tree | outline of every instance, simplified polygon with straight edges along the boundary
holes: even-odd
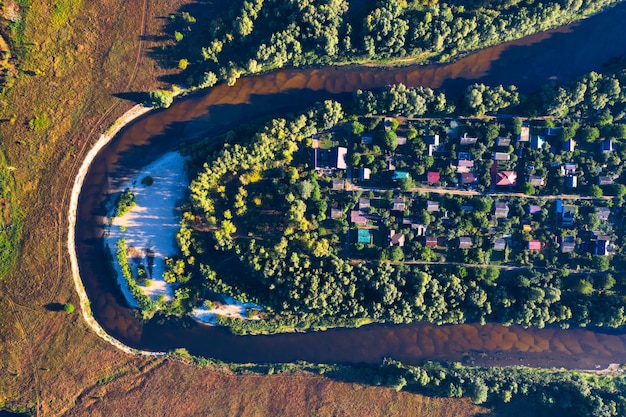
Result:
[[[354,135],[359,136],[364,132],[365,128],[365,126],[357,121],[354,121],[352,124],[352,132]]]
[[[471,395],[472,401],[476,404],[482,404],[487,401],[488,395],[488,388],[482,379],[476,379],[473,384]]]
[[[63,307],[64,311],[68,314],[71,314],[75,309],[74,305],[70,303],[65,303]]]
[[[154,107],[159,108],[167,108],[171,105],[173,101],[173,97],[171,93],[167,91],[161,90],[158,90],[149,92],[149,102],[148,104]]]
[[[535,188],[531,183],[527,182],[525,182],[523,186],[523,193],[529,195],[533,195],[536,193],[536,189]]]
[[[399,180],[399,182],[400,188],[404,191],[408,191],[412,189],[414,185],[412,178],[409,176],[405,179],[403,179]]]
[[[592,259],[592,267],[597,270],[604,272],[608,270],[610,266],[610,264],[609,260],[606,256],[594,255]]]
[[[384,138],[385,144],[390,151],[395,151],[398,145],[397,144],[397,136],[395,132],[391,130],[389,130],[384,132]]]
[[[589,187],[589,195],[590,195],[594,197],[602,197],[603,193],[602,189],[597,185],[594,184]]]
[[[590,213],[585,216],[585,226],[586,224],[588,230],[597,230],[601,223],[600,219],[596,213]]]
[[[584,141],[588,143],[591,143],[595,141],[599,138],[600,134],[599,129],[595,127],[584,127],[579,130],[579,137]]]

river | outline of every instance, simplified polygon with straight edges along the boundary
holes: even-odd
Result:
[[[106,220],[104,206],[109,189],[178,144],[194,139],[208,132],[217,133],[250,120],[297,111],[321,99],[345,99],[357,89],[372,89],[395,83],[444,89],[451,95],[460,94],[467,85],[477,82],[489,84],[516,84],[522,92],[532,91],[549,80],[570,80],[592,70],[598,70],[613,58],[626,56],[626,32],[621,28],[626,19],[626,3],[578,23],[479,51],[450,64],[393,68],[351,67],[333,67],[317,69],[290,69],[238,80],[234,88],[222,85],[177,101],[169,109],[152,112],[125,128],[95,159],[84,182],[77,211],[76,244],[81,277],[90,300],[94,317],[110,335],[137,349],[163,351],[185,346],[190,353],[234,362],[284,362],[302,360],[313,362],[376,363],[386,356],[414,364],[427,360],[463,361],[483,365],[523,365],[588,369],[626,361],[626,335],[621,332],[605,332],[600,329],[526,329],[516,326],[465,324],[461,325],[437,326],[421,323],[394,326],[371,325],[356,329],[338,329],[319,332],[265,336],[233,336],[225,329],[201,325],[187,319],[166,321],[156,320],[143,324],[126,305],[123,296],[108,272],[102,237]]]

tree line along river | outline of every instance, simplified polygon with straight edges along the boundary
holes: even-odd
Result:
[[[522,92],[528,92],[551,80],[572,80],[592,70],[599,70],[612,59],[626,55],[626,32],[621,27],[626,18],[626,4],[621,4],[611,10],[575,24],[478,51],[452,63],[440,65],[384,68],[364,67],[336,67],[283,70],[238,80],[234,87],[222,85],[177,101],[169,109],[152,112],[126,127],[93,161],[81,192],[77,212],[76,245],[81,277],[90,300],[94,317],[109,334],[132,347],[145,350],[164,351],[184,346],[192,354],[236,362],[285,362],[304,360],[311,362],[376,363],[387,356],[413,364],[427,360],[464,361],[484,365],[508,365],[515,364],[591,369],[611,363],[626,361],[626,334],[622,331],[547,328],[543,329],[525,329],[519,326],[506,327],[492,323],[437,326],[423,323],[403,325],[370,325],[355,329],[334,329],[329,331],[265,336],[235,336],[223,328],[200,325],[189,319],[139,321],[127,306],[117,285],[107,272],[107,258],[102,241],[106,222],[104,204],[109,197],[109,189],[178,144],[195,139],[208,132],[221,132],[245,122],[268,116],[279,116],[302,109],[322,99],[345,99],[358,89],[373,89],[396,83],[444,89],[451,95],[460,94],[466,86],[475,83],[517,85]]]

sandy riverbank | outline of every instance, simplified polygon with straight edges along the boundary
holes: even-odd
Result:
[[[178,253],[175,237],[180,227],[180,214],[177,209],[179,202],[184,198],[187,185],[187,178],[184,166],[185,159],[177,152],[169,152],[143,169],[113,192],[118,193],[127,188],[131,190],[135,196],[136,205],[122,217],[114,217],[105,238],[105,243],[114,253],[118,239],[125,239],[131,268],[133,272],[133,276],[137,276],[137,270],[140,265],[147,270],[149,278],[146,285],[140,285],[143,292],[155,301],[160,298],[167,302],[173,298],[173,287],[162,279],[165,268],[165,258],[174,256]],[[134,307],[138,306],[129,290],[118,263],[114,262],[119,284],[129,304]],[[146,178],[151,178],[151,185],[144,183]]]
[[[132,121],[151,110],[152,109],[137,105],[120,117],[107,132],[101,135],[85,157],[76,177],[74,182],[70,199],[68,214],[68,238],[67,242],[71,265],[72,275],[76,290],[80,300],[80,308],[83,318],[92,330],[102,338],[124,352],[154,356],[164,355],[166,353],[160,352],[156,352],[142,351],[129,347],[108,334],[93,317],[91,310],[90,303],[80,276],[75,243],[76,221],[76,211],[78,204],[79,196],[87,173],[92,162],[102,148],[108,144],[123,127]]]

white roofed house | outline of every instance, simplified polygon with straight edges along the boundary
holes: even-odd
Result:
[[[508,161],[511,159],[511,155],[507,153],[503,152],[495,152],[493,158],[493,160],[498,161]]]
[[[545,177],[534,175],[530,175],[528,178],[528,182],[532,185],[536,187],[539,186],[544,186],[545,184]]]

